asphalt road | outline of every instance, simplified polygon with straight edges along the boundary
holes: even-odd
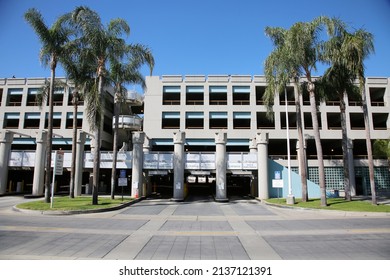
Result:
[[[22,197],[5,196],[0,198],[0,259],[6,260],[21,259],[25,260],[36,259],[89,259],[98,260],[102,259],[177,260],[192,259],[197,260],[260,259],[275,260],[279,259],[328,260],[390,260],[390,215],[382,213],[351,213],[335,211],[286,209],[266,205],[258,201],[236,197],[225,203],[217,203],[207,196],[193,197],[184,202],[175,202],[165,199],[147,199],[120,210],[102,213],[58,216],[19,212],[12,210],[12,206],[23,201]]]

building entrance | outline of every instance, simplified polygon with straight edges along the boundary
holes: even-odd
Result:
[[[188,196],[214,196],[215,194],[215,175],[204,175],[206,174],[198,175],[194,175],[187,173],[185,175],[186,180],[187,192]]]
[[[227,179],[227,193],[228,197],[237,196],[247,196],[251,194],[251,188],[252,176],[228,174]]]

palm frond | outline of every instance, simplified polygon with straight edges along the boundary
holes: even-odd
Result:
[[[50,93],[50,79],[46,80],[43,86],[39,88],[35,97],[35,100],[40,108],[42,108],[44,101],[46,101]],[[54,90],[61,90],[68,87],[68,84],[65,82],[59,79],[56,79],[54,83]]]
[[[28,10],[27,11],[24,15],[25,20],[29,23],[34,30],[38,36],[41,42],[46,42],[51,40],[51,35],[49,31],[49,29],[45,23],[43,18],[41,14],[37,9],[33,8],[32,8]]]
[[[130,33],[130,28],[128,24],[124,19],[118,18],[110,21],[107,27],[107,30],[110,35],[114,37],[121,36],[124,34],[129,35]]]

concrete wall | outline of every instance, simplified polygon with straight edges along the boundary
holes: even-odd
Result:
[[[288,169],[282,165],[268,158],[269,178],[269,192],[271,198],[282,197],[287,197],[288,193]],[[297,198],[302,198],[301,180],[300,175],[292,171],[291,172],[291,178],[292,194]],[[314,183],[308,180],[307,183],[308,190],[308,194],[309,198],[320,198],[320,189],[319,185]],[[283,181],[283,189],[272,188],[272,179],[274,179],[274,175],[275,171],[281,172],[281,177]]]

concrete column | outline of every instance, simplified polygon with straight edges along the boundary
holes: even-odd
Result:
[[[4,194],[6,192],[8,180],[8,168],[9,158],[11,151],[11,146],[13,139],[13,133],[9,131],[4,131],[1,135],[0,142],[0,194]]]
[[[251,138],[253,139],[250,139],[249,145],[249,149],[250,153],[257,153],[257,149],[256,138]]]
[[[268,174],[268,133],[262,132],[261,133],[257,133],[256,139],[258,154],[258,197],[261,199],[268,199],[269,197]]]
[[[250,194],[254,197],[258,197],[258,194],[257,181],[255,177],[255,176],[252,175],[251,179],[250,180]],[[256,138],[251,138],[249,144],[249,150],[251,154],[257,154],[257,149]],[[253,172],[251,173],[253,174]]]
[[[36,144],[35,161],[33,181],[32,194],[34,196],[42,196],[44,193],[44,184],[46,156],[47,136],[47,131],[40,131],[37,135],[36,140]]]
[[[150,143],[150,141],[148,137],[145,137],[143,146],[143,150],[144,154],[147,153],[149,153],[151,148]]]
[[[185,136],[185,132],[178,131],[173,134],[174,149],[173,160],[174,177],[173,192],[173,196],[172,201],[184,201],[184,173],[185,157],[184,150]]]
[[[147,170],[144,171],[145,175],[144,177],[145,191],[146,193],[144,194],[148,195],[152,194],[153,190],[152,189],[151,178],[149,175],[149,171]],[[146,135],[145,137],[143,147],[143,154],[149,154],[151,149],[151,145],[150,140]]]
[[[143,145],[145,136],[144,132],[135,131],[137,132],[133,132],[132,139],[133,146],[133,150],[132,157],[133,155],[132,164],[132,175],[131,196],[136,198],[144,195],[143,192]]]
[[[75,176],[75,188],[74,192],[75,196],[80,196],[82,192],[82,178],[84,163],[84,148],[86,137],[86,133],[82,131],[78,131],[78,133],[76,143],[77,147],[76,148],[76,155]]]
[[[348,140],[347,146],[348,156],[349,175],[349,176],[351,195],[352,196],[356,196],[356,189],[355,170],[354,165],[353,146],[353,141],[350,139],[348,139]]]
[[[299,140],[296,140],[296,149],[297,157],[299,168],[299,174],[300,176],[302,171],[301,168],[302,168],[299,163],[300,163],[300,157],[301,157],[299,149],[300,148],[299,145]],[[304,158],[306,169],[306,174],[307,172],[307,163],[308,165],[307,159],[305,156]],[[305,142],[304,144],[304,149],[303,153],[305,154],[306,146]]]
[[[226,168],[226,150],[227,134],[224,132],[219,132],[215,134],[216,152],[215,156],[216,158],[216,196],[215,200],[219,202],[224,202],[228,201],[227,195],[227,191]]]

